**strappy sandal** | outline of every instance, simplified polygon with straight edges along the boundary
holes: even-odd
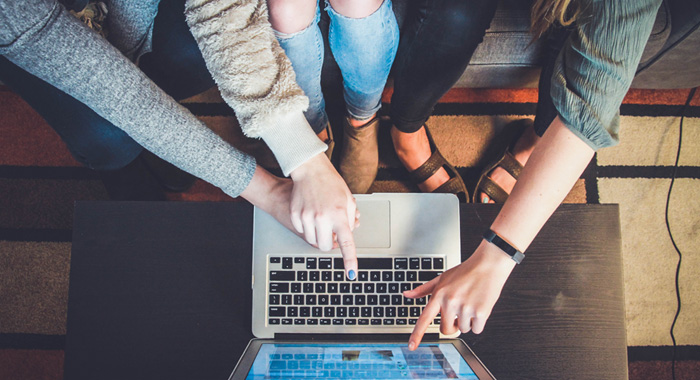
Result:
[[[496,203],[504,203],[507,199],[509,195],[506,191],[493,180],[489,175],[495,168],[500,167],[504,169],[510,175],[517,180],[523,168],[519,161],[511,153],[514,147],[527,128],[532,126],[532,120],[528,119],[515,121],[521,125],[517,127],[520,129],[514,136],[499,159],[487,166],[483,171],[476,185],[473,195],[472,202],[481,204],[481,200],[477,198],[480,193],[484,193],[492,200]]]
[[[457,171],[440,153],[426,125],[424,125],[425,130],[429,143],[431,151],[431,155],[427,161],[423,163],[420,167],[410,172],[409,175],[412,181],[416,184],[422,183],[435,174],[440,168],[444,168],[450,177],[450,179],[431,192],[433,193],[451,193],[457,195],[461,203],[468,203],[469,199],[468,191],[461,177]]]

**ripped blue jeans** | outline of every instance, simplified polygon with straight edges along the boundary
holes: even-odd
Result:
[[[399,38],[399,29],[392,7],[391,0],[386,0],[375,12],[365,18],[350,18],[337,13],[326,0],[325,9],[330,17],[329,38],[329,45],[343,77],[344,98],[348,115],[356,120],[366,120],[376,113],[381,106],[381,96],[398,48]],[[328,117],[325,110],[325,102],[321,87],[321,74],[324,57],[323,37],[319,25],[321,7],[317,4],[315,17],[311,24],[301,31],[290,34],[275,31],[277,38],[293,66],[298,84],[309,98],[310,104],[305,116],[315,132],[320,133],[328,125]]]

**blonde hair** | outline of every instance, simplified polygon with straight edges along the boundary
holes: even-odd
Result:
[[[536,0],[533,5],[531,11],[531,31],[535,39],[540,37],[555,23],[565,26],[569,26],[575,22],[580,13],[580,8],[577,0]]]

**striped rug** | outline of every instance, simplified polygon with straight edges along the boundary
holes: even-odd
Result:
[[[72,228],[72,207],[75,200],[107,199],[106,192],[94,172],[82,167],[72,158],[59,138],[31,108],[7,88],[0,88],[0,380],[61,379],[66,328],[66,312]],[[567,198],[568,203],[620,203],[625,284],[630,379],[670,379],[673,350],[669,331],[676,312],[675,277],[677,256],[666,229],[664,211],[678,145],[680,114],[690,90],[631,90],[621,108],[621,144],[597,154]],[[428,124],[442,154],[457,167],[471,191],[481,170],[508,142],[504,138],[509,121],[533,117],[538,93],[534,89],[498,90],[476,89],[455,89],[448,93],[437,106]],[[700,94],[696,96],[685,114],[680,161],[669,210],[669,221],[675,241],[684,255],[679,280],[682,308],[674,331],[677,343],[675,372],[677,379],[698,379],[700,371],[700,259],[700,119]],[[182,102],[226,140],[255,155],[262,165],[275,170],[276,163],[263,143],[244,138],[237,127],[233,113],[213,90]],[[383,128],[380,138],[380,172],[371,191],[416,191],[393,153],[387,128]],[[169,195],[173,201],[230,201],[229,196],[199,180],[189,192]]]

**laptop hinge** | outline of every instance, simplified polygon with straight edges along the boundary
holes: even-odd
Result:
[[[340,341],[344,342],[353,341],[360,341],[364,342],[371,341],[388,341],[407,342],[411,334],[303,334],[281,333],[275,333],[274,338],[275,340],[296,341]],[[424,340],[438,340],[440,335],[436,333],[424,334]]]

